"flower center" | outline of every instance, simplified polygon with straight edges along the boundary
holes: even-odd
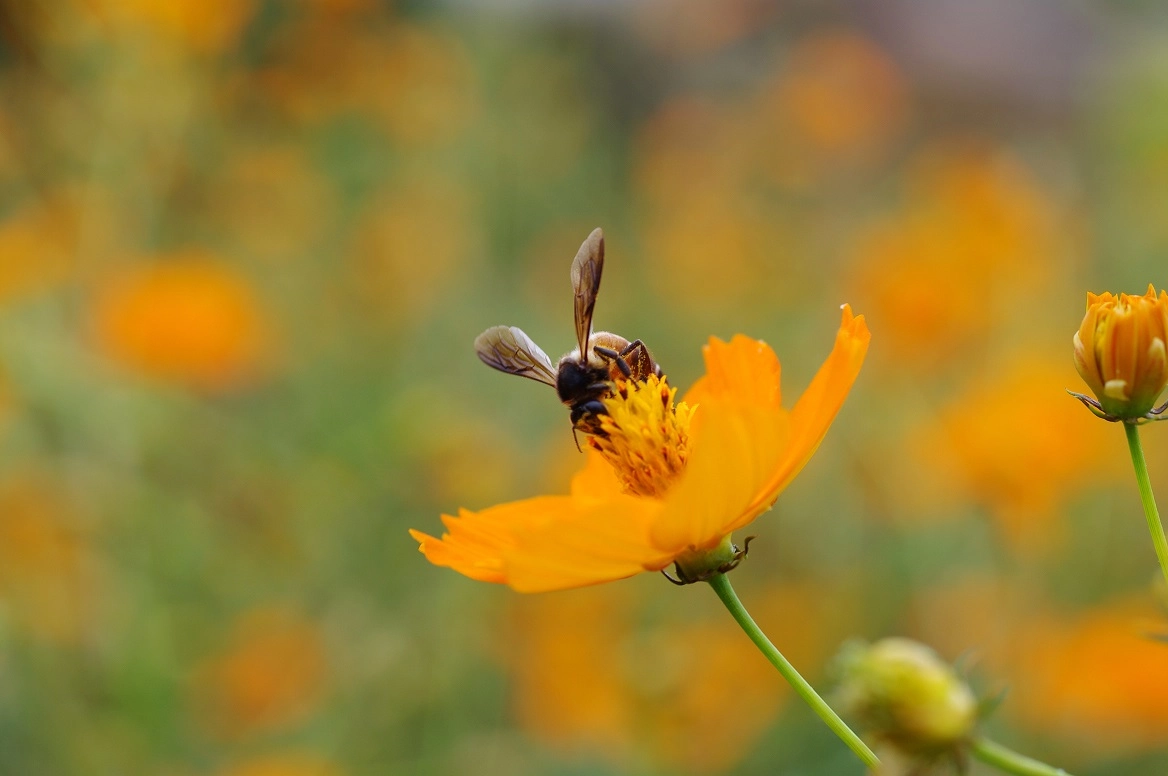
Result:
[[[615,384],[612,395],[603,400],[608,414],[597,416],[600,433],[590,436],[587,442],[612,465],[626,492],[639,496],[658,497],[663,495],[684,469],[689,454],[690,440],[689,429],[693,411],[686,403],[674,404],[676,389],[670,388],[664,379],[653,375],[643,381],[623,381]]]

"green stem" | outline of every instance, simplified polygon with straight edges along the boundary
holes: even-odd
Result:
[[[1158,513],[1142,448],[1137,424],[1125,422],[1124,426],[1135,471],[1136,478],[1149,530],[1165,581],[1168,583],[1168,542]]]
[[[979,738],[972,742],[971,753],[978,759],[1007,773],[1017,776],[1071,776],[1068,772],[1060,768],[1056,768],[1041,762],[1017,753],[986,738]]]
[[[879,759],[866,745],[842,720],[769,640],[748,613],[734,591],[726,574],[717,573],[707,580],[730,613],[756,646],[801,697],[842,741],[871,769],[879,765]]]

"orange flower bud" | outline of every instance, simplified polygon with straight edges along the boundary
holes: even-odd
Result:
[[[1109,292],[1099,295],[1088,293],[1086,314],[1073,340],[1075,364],[1078,372],[1098,399],[1098,408],[1113,419],[1131,420],[1148,416],[1168,381],[1168,293],[1161,291],[1158,297],[1150,284],[1147,293],[1141,296],[1121,294],[1117,297]]]

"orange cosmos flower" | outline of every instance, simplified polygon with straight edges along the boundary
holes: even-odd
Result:
[[[248,611],[234,623],[230,643],[224,651],[204,660],[192,674],[192,689],[195,703],[210,731],[228,738],[238,738],[290,728],[310,717],[320,704],[329,686],[328,655],[319,626],[299,612],[279,607],[265,607]]]
[[[111,278],[98,290],[92,311],[97,344],[114,360],[145,375],[208,391],[226,391],[253,382],[264,369],[271,340],[271,324],[255,288],[234,267],[200,250],[186,250],[160,257],[158,262],[131,267]]]
[[[172,0],[168,2],[153,0],[86,0],[82,5],[97,18],[104,30],[143,35],[167,43],[176,43],[192,53],[217,53],[236,46],[242,33],[254,14],[256,5],[253,0]]]
[[[1160,394],[1168,383],[1168,356],[1165,351],[1168,340],[1168,292],[1162,291],[1158,297],[1150,284],[1145,295],[1121,294],[1117,297],[1109,292],[1099,295],[1088,293],[1086,314],[1073,339],[1075,365],[1080,375],[1097,397],[1098,403],[1081,396],[1085,403],[1112,419],[1131,420],[1160,413],[1151,411]]]
[[[910,107],[906,80],[892,59],[872,41],[850,30],[838,29],[814,33],[797,42],[784,62],[773,85],[764,96],[764,108],[770,118],[788,131],[798,146],[837,165],[876,160],[888,148],[906,123]]]
[[[1069,401],[1051,405],[1050,399],[1066,382],[1068,366],[1026,349],[1009,358],[993,362],[952,397],[941,410],[922,419],[909,441],[919,465],[911,469],[912,475],[929,483],[927,487],[917,486],[914,500],[918,517],[931,519],[959,513],[958,505],[972,502],[987,507],[1011,549],[1020,552],[1048,552],[1058,547],[1065,529],[1064,507],[1084,491],[1107,480],[1113,473],[1112,460],[1097,461],[1099,450],[1105,447],[1109,429],[1082,414],[1081,408]],[[994,407],[993,413],[970,413],[971,406]],[[1033,424],[1030,419],[1042,415],[1044,424]]]
[[[585,468],[574,477],[569,495],[541,496],[443,518],[447,531],[440,540],[411,529],[427,559],[477,580],[504,583],[521,592],[549,591],[595,584],[665,568],[729,546],[729,536],[769,509],[817,448],[854,382],[871,338],[864,320],[845,305],[834,349],[793,409],[782,408],[779,361],[767,344],[739,335],[728,343],[712,338],[704,350],[706,373],[675,406],[675,390],[653,378],[643,383],[625,384],[606,403],[608,414],[600,417],[606,436],[590,436]]]
[[[101,609],[100,560],[91,549],[72,504],[63,499],[55,479],[39,472],[25,472],[12,475],[0,487],[0,606],[5,610],[5,619],[37,639],[59,645],[75,645],[85,640]]]
[[[1072,738],[1085,748],[1109,751],[1163,747],[1168,726],[1168,646],[1154,636],[1161,631],[1159,612],[1143,597],[1119,598],[1069,617],[1046,617],[1035,620],[1014,634],[1020,653],[1015,674],[1026,679],[1012,695],[1021,718],[1036,729]]]

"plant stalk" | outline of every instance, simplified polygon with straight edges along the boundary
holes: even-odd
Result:
[[[1133,423],[1124,423],[1125,430],[1141,499],[1152,540],[1165,582],[1168,583],[1168,544],[1152,490],[1150,480],[1137,425]]]
[[[727,576],[719,572],[707,580],[729,612],[756,646],[796,692],[869,769],[879,766],[879,759],[822,698],[770,641],[751,617],[735,593]]]
[[[986,738],[978,738],[973,741],[971,747],[971,753],[975,758],[1004,772],[1016,776],[1071,776],[1068,772],[1060,768],[1056,768],[1013,751]]]

